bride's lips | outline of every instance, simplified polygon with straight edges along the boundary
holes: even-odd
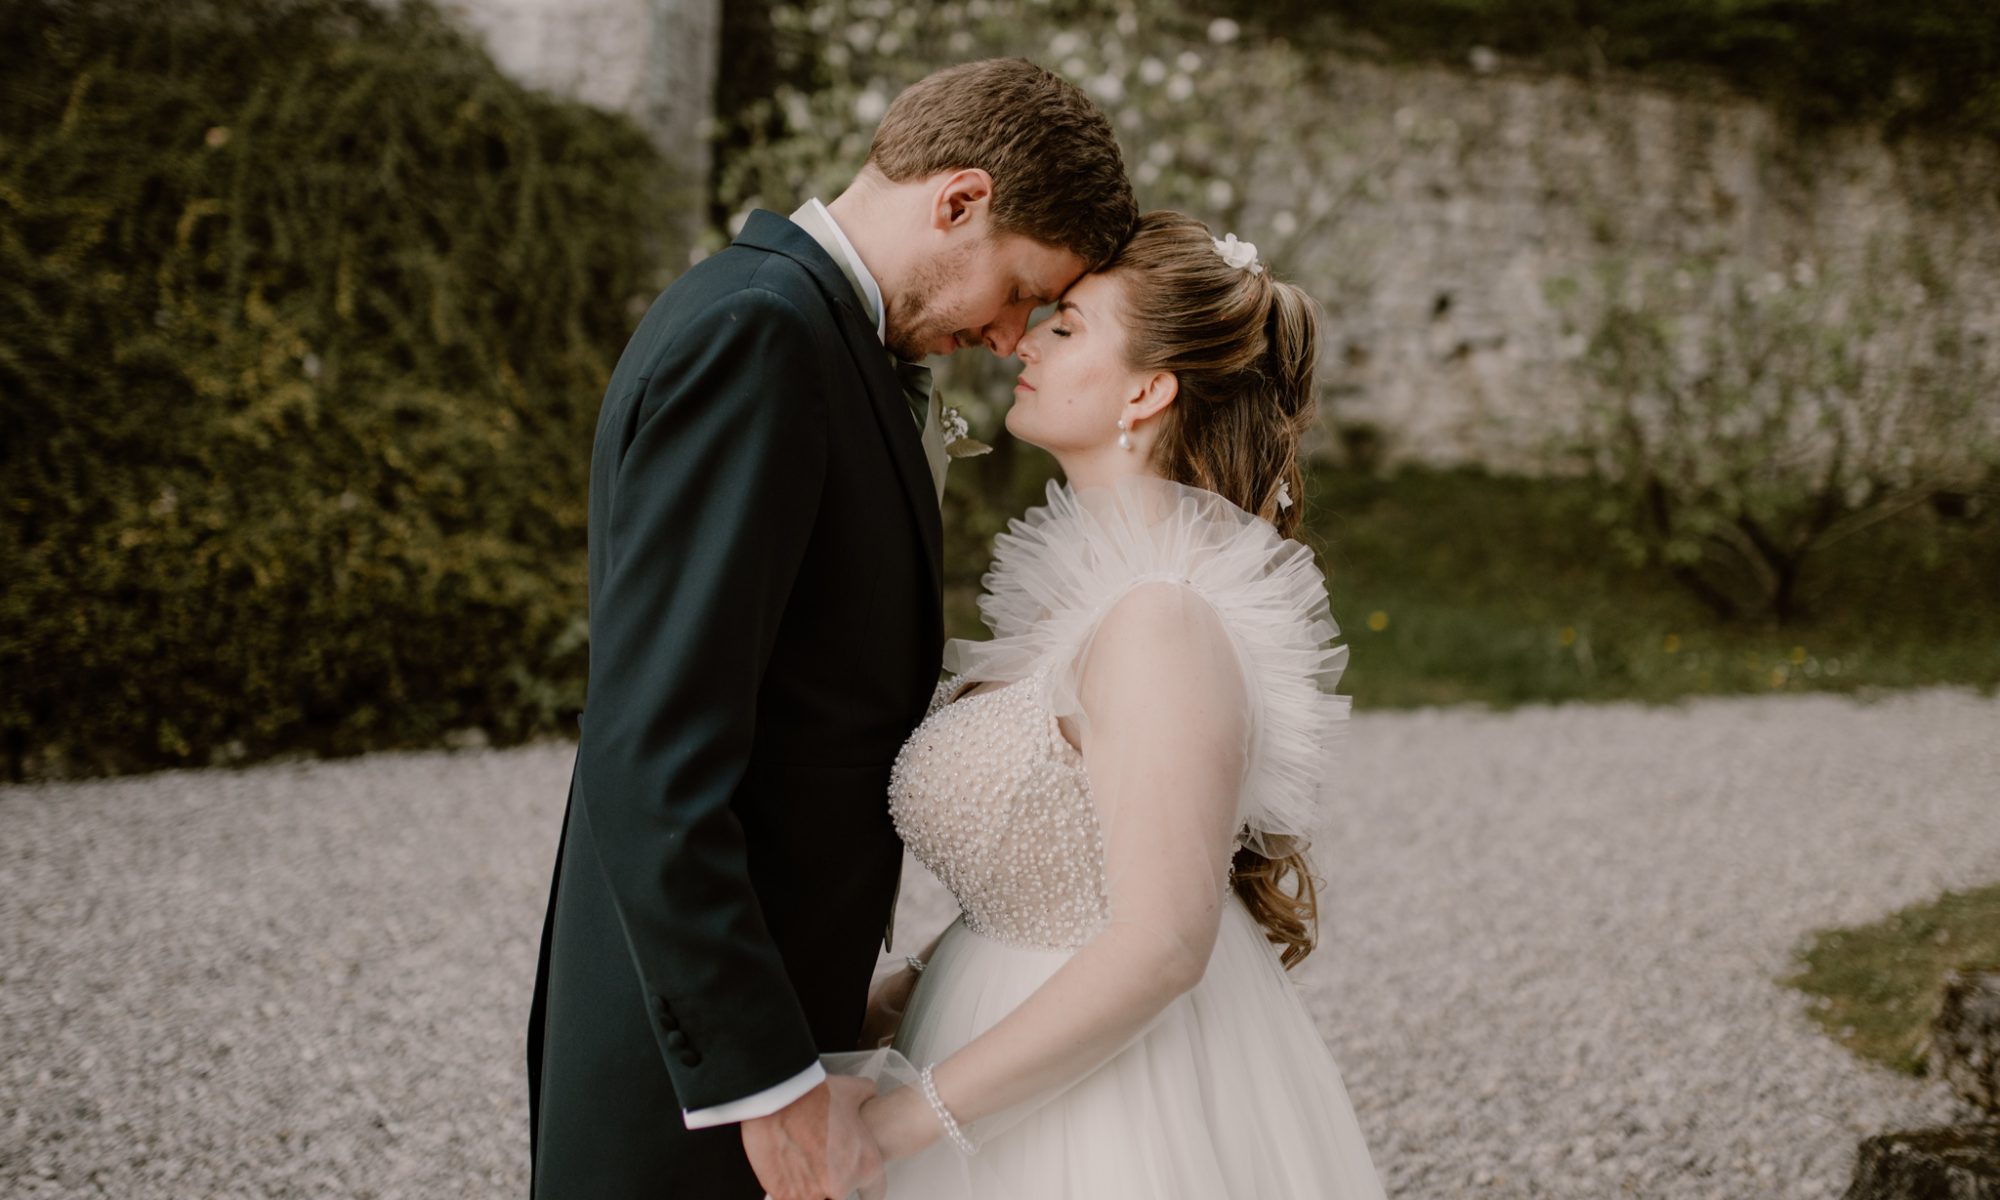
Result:
[[[1036,390],[1035,387],[1026,380],[1025,376],[1021,376],[1017,381],[1014,391],[1021,392],[1032,392]]]

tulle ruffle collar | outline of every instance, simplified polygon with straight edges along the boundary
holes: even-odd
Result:
[[[1219,614],[1244,666],[1254,709],[1242,810],[1243,842],[1261,851],[1274,848],[1274,837],[1309,842],[1331,798],[1340,741],[1352,699],[1333,693],[1349,651],[1330,642],[1339,633],[1330,613],[1324,580],[1310,549],[1215,493],[1149,476],[1078,490],[1051,480],[1044,505],[1030,509],[996,537],[979,607],[992,640],[953,639],[945,647],[945,667],[962,679],[1014,682],[1052,663],[1049,703],[1060,716],[1077,711],[1074,662],[1105,613],[1135,584],[1157,580],[1179,580],[1198,592]]]

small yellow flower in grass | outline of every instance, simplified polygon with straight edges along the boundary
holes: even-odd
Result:
[[[1784,687],[1788,678],[1789,672],[1785,666],[1781,665],[1771,669],[1769,678],[1770,686],[1775,689]]]
[[[1559,633],[1559,642],[1563,647],[1573,646],[1577,639],[1577,630],[1571,626],[1563,626]]]
[[[1387,628],[1389,618],[1386,612],[1381,610],[1375,610],[1368,615],[1367,624],[1370,630],[1380,632]]]
[[[1791,648],[1788,656],[1791,663],[1795,665],[1802,664],[1806,658],[1806,652],[1804,646],[1795,646]]]
[[[1676,654],[1681,646],[1681,641],[1677,634],[1669,633],[1663,638],[1662,649],[1666,654]]]

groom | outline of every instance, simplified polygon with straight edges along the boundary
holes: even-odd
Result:
[[[813,199],[788,218],[757,210],[729,248],[691,268],[653,303],[610,377],[593,448],[588,539],[591,650],[587,701],[544,930],[527,1041],[535,1197],[844,1198],[873,1158],[856,1110],[872,1086],[824,1074],[818,1054],[855,1049],[878,939],[892,915],[902,850],[885,805],[890,764],[933,692],[941,649],[939,512],[944,456],[935,399],[917,359],[977,344],[1010,355],[1031,313],[1113,254],[1137,216],[1111,125],[1080,90],[1020,59],[963,63],[920,80],[889,106],[855,183],[827,206]]]

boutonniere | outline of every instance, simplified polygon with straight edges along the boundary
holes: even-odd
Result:
[[[991,452],[993,447],[970,437],[968,423],[956,406],[946,406],[942,411],[941,425],[947,457],[953,459],[978,456]]]

